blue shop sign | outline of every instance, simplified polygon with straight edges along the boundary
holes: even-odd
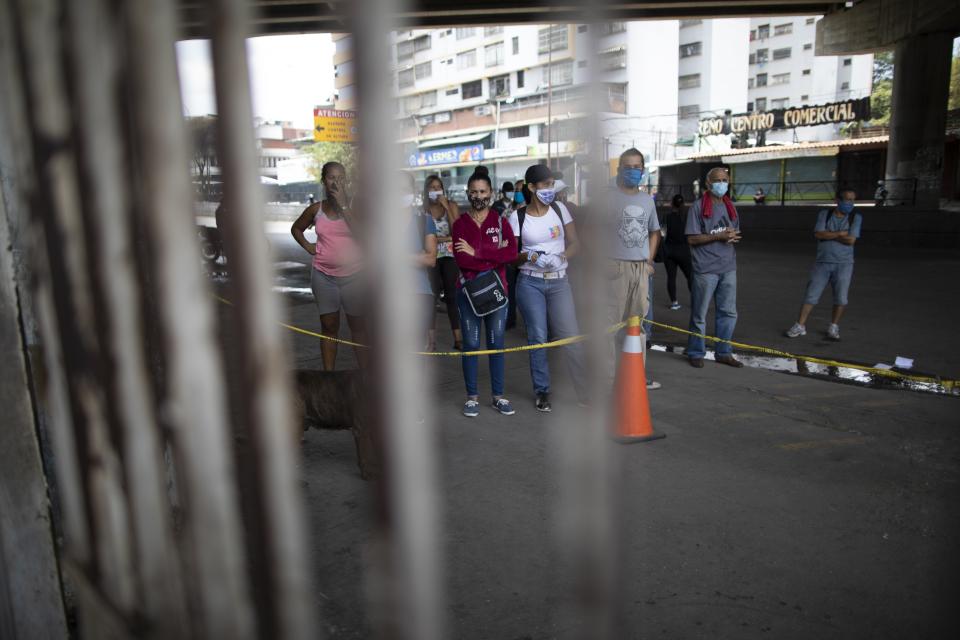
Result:
[[[409,155],[408,162],[410,167],[418,167],[447,164],[478,162],[483,158],[484,145],[479,144],[469,146],[434,149],[428,149]]]

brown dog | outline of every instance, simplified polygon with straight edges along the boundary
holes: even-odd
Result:
[[[361,478],[369,480],[380,472],[380,457],[376,446],[371,419],[369,388],[365,383],[367,375],[360,369],[333,371],[299,370],[295,372],[295,416],[303,417],[302,430],[312,428],[335,430],[350,430],[354,436]]]

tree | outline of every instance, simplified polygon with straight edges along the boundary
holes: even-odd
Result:
[[[340,162],[345,168],[349,185],[351,181],[355,179],[358,159],[356,146],[348,143],[324,142],[316,142],[304,149],[313,157],[308,172],[320,183],[321,170],[324,163],[332,161]]]
[[[960,109],[960,55],[955,55],[952,60],[949,95],[948,110]]]
[[[877,126],[888,126],[890,121],[891,113],[892,91],[892,80],[888,79],[874,85],[871,97],[871,124]]]
[[[873,71],[873,84],[875,85],[884,80],[892,80],[894,68],[893,53],[892,49],[874,54]]]
[[[216,161],[217,153],[217,118],[213,116],[202,116],[188,119],[192,148],[192,158],[200,184],[200,193],[204,200],[209,194],[210,177],[210,170]]]
[[[871,94],[871,115],[870,124],[876,126],[888,126],[890,121],[894,67],[894,58],[893,51],[884,51],[874,55],[873,82]]]

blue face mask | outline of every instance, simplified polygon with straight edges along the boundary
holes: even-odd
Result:
[[[730,185],[726,182],[715,182],[710,185],[710,189],[713,194],[718,197],[723,197],[727,192]]]
[[[849,201],[838,201],[837,207],[842,214],[848,214],[852,212],[854,208],[854,203]]]
[[[644,175],[643,169],[633,168],[621,168],[619,172],[620,180],[625,187],[632,188],[637,187],[642,182]]]
[[[518,190],[514,192],[514,202],[518,204],[522,204],[525,202],[524,197],[522,192]]]
[[[556,193],[554,189],[540,189],[536,191],[537,198],[545,205],[550,205],[554,201]]]

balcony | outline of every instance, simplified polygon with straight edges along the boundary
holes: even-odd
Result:
[[[463,107],[450,112],[450,120],[443,122],[436,121],[424,123],[421,116],[408,115],[398,119],[399,135],[400,139],[437,135],[488,128],[493,129],[497,123],[497,108],[495,104],[488,103],[477,106]],[[512,102],[498,100],[500,107],[500,125],[503,129],[514,124],[539,120],[546,121],[551,108],[546,92],[517,98]],[[552,95],[552,110],[555,115],[561,113],[585,113],[589,107],[587,97],[588,87],[581,86],[555,90]],[[626,104],[624,90],[616,85],[609,93],[609,106],[607,110],[614,113],[626,113]]]

